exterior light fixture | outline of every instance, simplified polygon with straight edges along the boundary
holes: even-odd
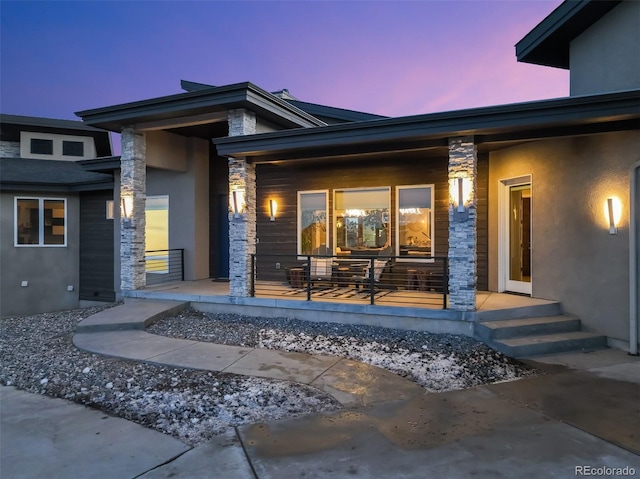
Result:
[[[106,203],[106,219],[113,220],[114,218],[114,201],[112,200],[107,200]]]
[[[132,218],[133,208],[133,198],[129,196],[125,196],[121,198],[121,203],[120,207],[121,211],[121,216],[123,220],[126,224],[130,224]]]
[[[239,218],[241,214],[243,214],[245,209],[244,190],[237,189],[232,191],[230,200],[231,206],[231,210],[233,214],[234,218]]]
[[[277,205],[278,207],[276,200],[270,198],[269,203],[270,221],[274,222],[276,218],[277,210]]]
[[[471,182],[469,178],[465,176],[458,176],[449,180],[449,193],[451,206],[453,210],[453,217],[455,221],[463,221],[468,219],[469,211],[468,205],[471,195]]]
[[[457,211],[460,213],[464,212],[465,208],[464,203],[464,197],[463,178],[459,177],[457,180],[458,191],[457,192],[458,198],[458,202]]]
[[[614,235],[618,233],[618,225],[620,220],[622,207],[621,203],[619,199],[615,197],[610,197],[606,199],[605,210],[605,215],[608,221],[609,227],[609,234]]]

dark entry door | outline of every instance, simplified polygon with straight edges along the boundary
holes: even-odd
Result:
[[[228,195],[218,195],[218,206],[217,242],[218,248],[217,255],[218,261],[216,262],[217,266],[217,278],[229,278],[229,231],[228,208]]]

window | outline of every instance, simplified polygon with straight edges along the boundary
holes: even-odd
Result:
[[[66,246],[66,199],[42,198],[23,198],[15,197],[15,246]]]
[[[412,259],[433,256],[434,247],[433,236],[434,229],[433,214],[433,185],[418,185],[414,186],[397,186],[397,200],[398,208],[396,218],[397,255],[409,257]]]
[[[350,251],[356,255],[358,250],[379,249],[389,243],[389,222],[390,188],[385,186],[380,188],[352,189],[334,190],[334,207],[336,223],[336,239],[335,244],[338,252],[344,253]]]
[[[145,210],[146,222],[145,226],[146,260],[146,271],[150,273],[165,274],[169,272],[169,214],[168,210],[169,206],[169,196],[164,195],[162,196],[148,196],[146,199]]]
[[[32,138],[30,142],[30,151],[32,154],[53,155],[53,140],[48,139],[44,139]]]
[[[327,211],[328,209],[328,190],[316,191],[298,192],[298,254],[316,254],[320,252],[320,248],[328,245]]]
[[[84,143],[79,141],[69,141],[63,140],[62,145],[62,152],[63,156],[71,156],[84,157]]]
[[[96,157],[96,148],[93,136],[68,135],[40,132],[20,131],[20,156],[23,158],[65,160],[75,161],[81,159],[88,159]]]

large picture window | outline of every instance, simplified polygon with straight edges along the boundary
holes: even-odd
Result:
[[[298,254],[327,254],[326,250],[328,245],[328,190],[314,191],[298,192]]]
[[[14,242],[16,246],[66,246],[66,199],[51,198],[15,197],[15,235]]]
[[[397,186],[397,202],[398,208],[396,216],[397,224],[396,231],[398,256],[412,258],[429,257],[433,256],[434,247],[433,196],[433,185],[416,185],[412,186]]]
[[[151,273],[165,274],[169,272],[169,196],[163,195],[161,196],[147,196],[145,206],[145,214],[146,218],[145,229],[145,242],[146,250],[145,254],[146,264],[146,272]]]
[[[390,187],[382,187],[378,188],[334,190],[334,207],[336,226],[336,250],[339,254],[350,252],[354,254],[372,249],[378,249],[388,245],[389,239]]]

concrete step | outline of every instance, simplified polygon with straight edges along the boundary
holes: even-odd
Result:
[[[124,304],[107,309],[86,318],[76,326],[76,333],[82,333],[129,330],[135,329],[142,330],[164,317],[177,314],[189,306],[189,302],[178,301],[133,299],[127,300]]]
[[[475,313],[476,319],[478,321],[508,320],[524,318],[545,317],[557,316],[563,314],[561,303],[553,301],[548,301],[532,299],[531,301],[537,301],[541,304],[521,305],[507,308],[499,309],[480,310]]]
[[[563,332],[580,331],[581,323],[577,317],[570,315],[560,315],[562,316],[541,317],[514,319],[509,320],[487,321],[481,322],[476,324],[476,336],[481,339],[487,341],[533,335],[549,334]]]
[[[515,338],[509,338],[492,341],[492,345],[498,350],[512,357],[522,357],[539,355],[544,354],[552,354],[570,351],[589,350],[597,349],[606,347],[606,336],[583,331],[575,331],[553,334],[533,335]]]

